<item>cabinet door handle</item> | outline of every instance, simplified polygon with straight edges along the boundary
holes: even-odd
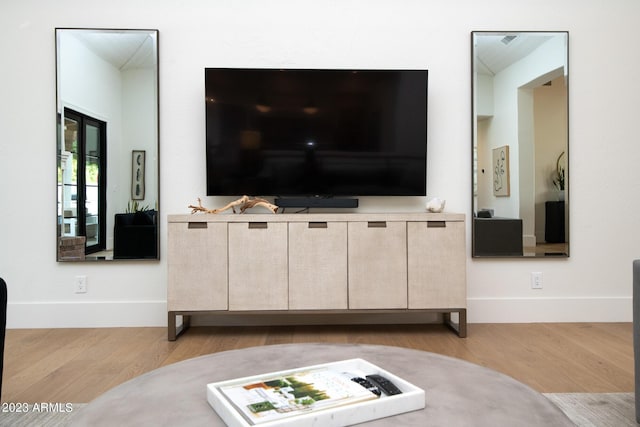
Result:
[[[446,221],[427,221],[427,227],[430,228],[445,228],[446,226]]]
[[[252,222],[248,223],[248,228],[251,229],[267,229],[268,227],[268,223],[266,222]]]
[[[387,224],[386,221],[369,221],[368,224],[368,228],[386,228]]]
[[[188,229],[207,229],[208,225],[208,223],[206,222],[188,222]]]
[[[327,222],[309,222],[308,224],[308,228],[313,229],[325,228],[324,229],[328,228],[328,226]]]

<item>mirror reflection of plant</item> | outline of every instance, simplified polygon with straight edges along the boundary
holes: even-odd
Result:
[[[148,211],[150,209],[148,205],[141,206],[138,201],[129,201],[127,205],[127,208],[125,213],[131,213]]]
[[[554,185],[557,189],[561,191],[565,190],[565,167],[561,164],[561,160],[565,153],[564,150],[558,157],[556,163],[556,169],[553,175],[552,181]]]

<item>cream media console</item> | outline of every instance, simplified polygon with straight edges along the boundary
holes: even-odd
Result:
[[[442,313],[443,321],[454,329],[460,337],[466,337],[466,275],[465,218],[463,214],[437,213],[298,214],[223,214],[169,215],[168,220],[168,339],[173,341],[181,331],[189,327],[191,316],[210,314],[310,314],[324,316],[343,314]],[[177,316],[182,316],[182,328],[177,328]],[[457,313],[457,323],[451,319],[451,313]]]

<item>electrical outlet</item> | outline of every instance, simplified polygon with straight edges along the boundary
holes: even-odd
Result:
[[[531,272],[531,288],[534,289],[542,289],[543,287],[543,273],[541,272]]]
[[[76,276],[75,281],[75,293],[86,293],[87,291],[87,276],[81,275],[83,276]]]

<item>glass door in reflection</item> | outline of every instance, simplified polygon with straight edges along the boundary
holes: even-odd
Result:
[[[61,211],[63,219],[62,236],[86,236],[85,250],[86,254],[94,253],[105,249],[106,239],[106,123],[65,107],[64,114],[64,144],[60,174],[62,185],[60,189]]]

